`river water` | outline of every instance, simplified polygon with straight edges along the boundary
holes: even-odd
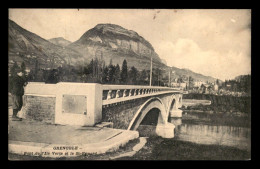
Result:
[[[222,145],[227,146],[235,147],[244,150],[251,151],[251,129],[247,127],[243,127],[228,125],[214,124],[209,121],[213,119],[208,118],[208,115],[204,115],[200,113],[199,115],[195,113],[190,112],[188,113],[183,113],[183,118],[170,118],[169,121],[175,125],[174,136],[173,140],[178,140],[187,141],[200,144]],[[140,132],[140,136],[145,136],[156,135],[155,130],[155,126],[147,125],[141,125],[138,130]],[[200,118],[202,121],[198,122]],[[185,120],[188,118],[190,120]],[[193,118],[189,117],[193,116]]]

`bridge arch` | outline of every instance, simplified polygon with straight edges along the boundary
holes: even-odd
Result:
[[[177,94],[173,94],[170,98],[168,104],[166,112],[167,114],[167,118],[171,117],[170,116],[171,109],[172,110],[173,110],[177,108],[178,100],[177,96],[175,95]]]
[[[128,130],[136,130],[139,126],[147,114],[153,109],[158,109],[159,111],[159,113],[157,125],[160,124],[166,124],[167,122],[168,117],[167,114],[164,104],[161,99],[157,97],[153,97],[148,100],[139,108],[129,125]]]
[[[174,95],[172,95],[170,99],[169,104],[167,111],[168,115],[167,113],[168,121],[171,120],[168,118],[173,117],[182,117],[182,110],[178,109],[181,108],[182,104],[182,95],[178,94]]]

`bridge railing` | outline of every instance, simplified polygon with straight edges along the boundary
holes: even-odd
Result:
[[[182,91],[180,89],[165,87],[147,86],[127,85],[102,85],[103,89],[103,96],[102,94],[103,105],[105,105],[119,102],[124,101],[135,99],[143,97],[161,94],[172,92],[178,92]]]

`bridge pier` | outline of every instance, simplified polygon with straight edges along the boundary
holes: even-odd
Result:
[[[172,118],[171,120],[171,124],[172,123],[176,126],[180,126],[182,123],[182,118]]]
[[[156,133],[157,135],[162,137],[165,138],[173,138],[174,136],[174,131],[175,125],[171,123],[168,123],[164,124],[157,124],[156,129]]]
[[[170,113],[170,117],[182,117],[182,113],[183,111],[179,109],[173,109],[175,110],[171,110]]]
[[[179,95],[175,96],[177,97],[176,100],[176,102],[174,106],[170,111],[170,117],[182,117],[182,110],[178,109],[182,107],[182,95],[177,94]]]

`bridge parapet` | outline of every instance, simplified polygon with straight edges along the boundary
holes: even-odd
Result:
[[[158,95],[170,93],[180,93],[183,91],[182,90],[174,88],[165,87],[147,86],[127,85],[102,85],[103,91],[102,99],[103,101],[103,105],[113,104],[114,103],[126,101],[140,98],[149,96],[153,96]]]

